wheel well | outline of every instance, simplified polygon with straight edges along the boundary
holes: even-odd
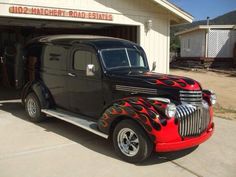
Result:
[[[50,96],[49,92],[47,98],[44,92],[43,94],[43,90],[42,86],[43,87],[40,82],[31,83],[29,82],[24,89],[22,93],[22,99],[21,97],[23,105],[25,104],[25,100],[28,94],[33,93],[36,95],[42,107],[42,108],[46,108],[50,107],[53,103],[53,101],[51,99],[51,94]]]
[[[27,95],[32,91],[31,84],[32,86],[32,82],[27,82],[23,88],[21,92],[21,99],[23,106],[25,104],[25,100]]]
[[[24,104],[25,106],[25,102],[27,95],[29,95],[32,91],[32,93],[36,93],[31,89],[33,88],[30,88],[26,90],[23,94],[21,98],[23,106]]]
[[[112,123],[109,130],[109,137],[112,137],[113,136],[113,132],[117,124],[124,120],[129,119],[133,119],[127,116],[119,116],[117,117],[116,118]]]
[[[124,120],[127,120],[128,119],[133,121],[134,122],[143,129],[146,134],[151,142],[154,143],[152,139],[145,129],[141,124],[140,122],[136,121],[132,118],[128,116],[118,116],[112,123],[109,130],[109,138],[112,138],[113,136],[113,132],[117,124]]]

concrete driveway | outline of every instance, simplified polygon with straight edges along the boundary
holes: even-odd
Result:
[[[40,124],[34,124],[28,121],[23,108],[20,103],[2,101],[0,104],[0,177],[65,177],[86,176],[91,177],[95,176],[112,177],[139,177],[143,176],[148,177],[166,176],[175,177],[205,176],[206,177],[236,177],[236,121],[232,121],[215,118],[216,128],[215,134],[210,140],[196,148],[173,153],[169,153],[153,154],[151,158],[146,162],[138,165],[129,164],[120,160],[116,155],[112,147],[111,143],[99,137],[74,126],[59,120],[52,118],[45,122]]]

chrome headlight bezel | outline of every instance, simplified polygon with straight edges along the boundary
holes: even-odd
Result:
[[[169,118],[175,117],[175,116],[177,109],[175,104],[171,103],[167,104],[167,106],[165,112],[166,116]]]
[[[217,97],[215,93],[213,92],[211,92],[210,99],[211,104],[214,105],[217,103]]]

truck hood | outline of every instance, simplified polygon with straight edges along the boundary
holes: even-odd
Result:
[[[111,79],[117,84],[120,84],[128,86],[134,86],[141,87],[154,88],[162,90],[182,90],[191,91],[200,90],[202,89],[200,84],[196,81],[192,79],[185,77],[172,75],[162,74],[151,72],[130,72],[126,73],[115,73],[109,74]]]

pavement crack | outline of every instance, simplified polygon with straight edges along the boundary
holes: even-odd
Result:
[[[203,176],[189,169],[184,166],[181,165],[174,161],[169,159],[170,162],[183,169],[189,172],[197,177],[203,177]]]

